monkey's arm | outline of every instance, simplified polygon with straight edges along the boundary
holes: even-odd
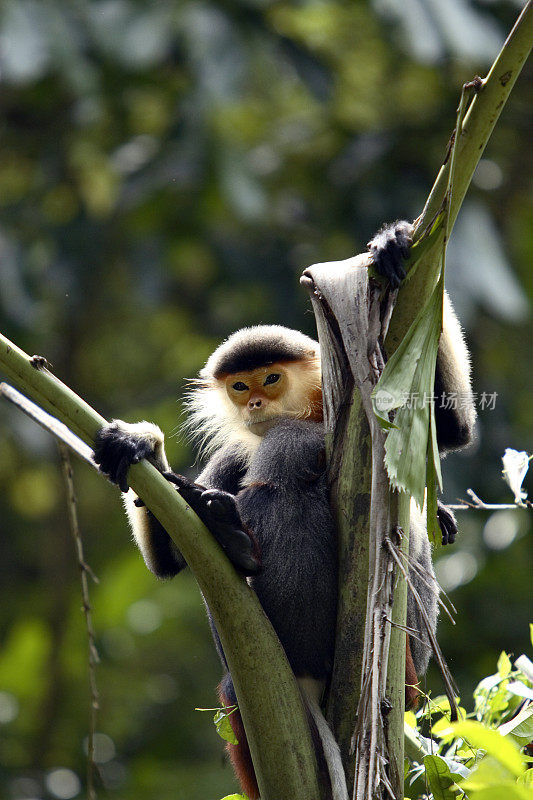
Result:
[[[170,471],[164,448],[164,436],[160,429],[151,423],[143,422],[132,425],[116,420],[100,429],[95,440],[95,460],[104,474],[122,490],[127,514],[131,525],[135,540],[149,569],[160,578],[172,577],[186,566],[184,558],[164,528],[129,488],[127,480],[127,473],[130,466],[146,458],[173,483],[223,547],[233,564],[247,575],[257,571],[259,563],[250,535],[243,531],[232,495],[214,488],[210,491]],[[228,456],[224,459],[218,456],[216,460],[217,470],[211,470],[213,477],[228,485],[234,481],[236,468],[235,460]]]
[[[203,486],[193,482],[181,475],[169,471],[162,474],[176,486],[179,493],[195,512],[206,526],[213,534],[234,566],[247,576],[257,573],[260,568],[259,552],[254,538],[250,531],[244,526],[239,513],[234,495],[219,489],[207,489]]]
[[[164,448],[164,437],[162,431],[156,426],[147,422],[130,424],[117,420],[99,430],[95,440],[95,460],[104,474],[122,490],[125,509],[131,526],[133,535],[148,568],[159,578],[173,577],[187,565],[182,555],[155,516],[146,508],[135,504],[138,498],[128,487],[127,474],[130,466],[146,458],[161,472],[167,471],[169,467]]]
[[[443,327],[438,349],[435,382],[435,413],[438,445],[441,452],[458,449],[467,445],[472,440],[476,415],[471,385],[470,366],[470,358],[461,327],[453,309],[449,296],[444,292]],[[388,279],[393,288],[398,288],[405,276],[403,261],[408,256],[411,243],[412,225],[404,220],[383,227],[368,244],[377,271]]]

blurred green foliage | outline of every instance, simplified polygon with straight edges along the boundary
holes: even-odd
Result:
[[[416,714],[408,712],[406,716],[410,740],[418,751],[415,755],[411,747],[412,762],[406,762],[406,794],[412,798],[427,796],[449,800],[459,797],[467,797],[471,800],[493,800],[497,798],[529,800],[533,797],[533,772],[531,768],[530,744],[533,738],[533,682],[530,674],[533,663],[524,653],[519,660],[525,670],[514,668],[507,652],[503,651],[497,661],[497,672],[482,679],[473,692],[473,708],[470,712],[460,706],[458,722],[450,722],[450,705],[447,697],[426,698],[427,702]]]
[[[382,221],[419,214],[445,151],[462,82],[485,72],[516,16],[520,2],[322,0],[318,2],[154,0],[5,0],[0,9],[2,105],[0,167],[0,310],[2,331],[29,352],[46,355],[59,376],[108,417],[155,420],[168,434],[168,455],[175,469],[185,471],[195,458],[177,430],[186,378],[193,377],[216,343],[234,329],[247,324],[280,322],[314,335],[313,318],[297,277],[308,264],[358,253]],[[101,698],[97,754],[105,787],[99,795],[122,800],[215,800],[236,790],[209,716],[193,709],[213,705],[219,670],[198,593],[190,574],[163,585],[150,576],[132,544],[116,490],[79,464],[76,485],[87,558],[101,582],[91,592],[101,663],[97,671]],[[12,800],[66,798],[83,795],[88,707],[86,649],[78,576],[54,445],[47,435],[6,405],[0,409],[0,564],[3,601],[0,610],[0,794]],[[476,391],[498,392],[495,409],[480,414],[478,446],[445,462],[445,498],[452,501],[470,486],[487,502],[512,500],[500,477],[500,458],[506,446],[531,450],[530,299],[533,295],[533,212],[529,203],[531,110],[526,106],[532,69],[526,66],[485,154],[450,246],[447,280],[472,345]],[[442,621],[440,638],[462,691],[468,694],[502,649],[521,653],[531,601],[532,550],[529,515],[512,512],[504,517],[473,512],[461,515],[461,537],[453,552],[443,556],[441,574],[459,610],[457,627]],[[438,675],[430,674],[428,685],[440,690]]]

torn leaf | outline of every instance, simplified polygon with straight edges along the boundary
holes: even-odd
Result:
[[[443,287],[440,280],[425,306],[419,313],[396,351],[387,363],[380,379],[372,394],[374,411],[382,427],[388,430],[385,462],[390,481],[394,488],[411,493],[419,506],[423,507],[426,482],[426,455],[432,460],[431,476],[441,487],[442,481],[435,433],[434,412],[434,384],[436,359],[442,324]],[[397,410],[393,424],[388,417],[388,412]]]

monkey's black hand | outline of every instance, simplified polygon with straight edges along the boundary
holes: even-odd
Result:
[[[119,421],[115,421],[99,429],[95,438],[94,459],[104,474],[124,492],[129,490],[127,475],[130,466],[146,458],[153,461],[157,443],[160,439],[155,432],[160,433],[159,429],[147,423],[145,433],[141,432],[135,427]]]
[[[442,535],[442,545],[453,544],[458,532],[457,523],[453,512],[447,507],[438,501],[437,506],[437,516]]]
[[[254,539],[246,530],[240,517],[235,498],[232,494],[216,489],[208,489],[172,472],[163,472],[164,477],[175,485],[183,498],[191,507],[210,531],[221,546],[232,563],[243,575],[254,575],[260,570],[260,561]]]
[[[406,274],[403,263],[409,254],[413,225],[406,221],[398,221],[391,224],[385,224],[367,245],[372,256],[375,268],[379,274],[387,278],[394,289],[399,287]]]

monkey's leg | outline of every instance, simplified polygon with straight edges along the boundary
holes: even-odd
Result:
[[[226,673],[218,688],[219,700],[224,707],[230,710],[229,719],[237,744],[227,743],[226,749],[236,775],[243,791],[251,800],[259,800],[259,790],[248,743],[241,715],[237,703],[235,692],[230,674]]]
[[[405,706],[406,710],[413,710],[417,707],[420,695],[416,687],[419,681],[415,668],[411,651],[411,644],[409,634],[406,634],[406,654],[405,677]]]

